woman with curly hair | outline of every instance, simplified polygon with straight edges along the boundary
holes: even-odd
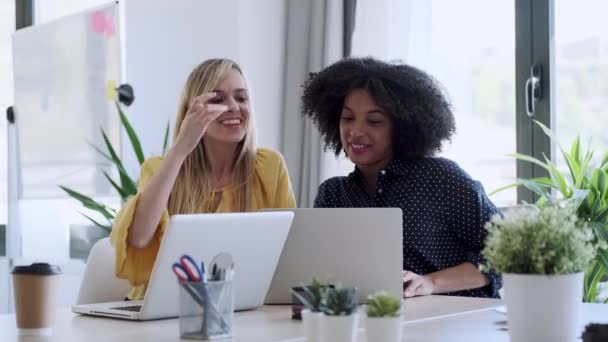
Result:
[[[443,294],[480,297],[497,297],[502,282],[499,274],[480,272],[478,268],[483,259],[480,253],[487,233],[484,226],[498,210],[486,195],[481,184],[473,179],[453,161],[433,155],[441,150],[442,142],[450,139],[455,131],[455,122],[450,104],[433,78],[424,72],[408,65],[387,63],[370,58],[349,58],[338,62],[315,74],[311,74],[303,86],[302,109],[304,115],[310,117],[319,129],[325,145],[338,156],[343,152],[355,165],[355,170],[347,176],[331,178],[320,185],[314,207],[397,207],[403,210],[403,277],[405,297],[434,294]]]

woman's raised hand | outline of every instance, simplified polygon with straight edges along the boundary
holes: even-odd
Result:
[[[216,93],[212,92],[201,95],[193,99],[181,125],[180,130],[176,139],[175,146],[186,155],[190,153],[197,145],[206,132],[210,124],[222,114],[228,110],[228,106],[225,105],[209,103],[209,101],[215,97]]]

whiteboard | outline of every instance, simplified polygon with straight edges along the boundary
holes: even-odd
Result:
[[[19,184],[19,198],[52,198],[66,195],[57,185],[64,185],[91,196],[110,194],[110,185],[102,174],[102,170],[109,170],[110,164],[91,147],[88,142],[105,149],[100,129],[104,129],[120,156],[120,125],[115,106],[108,93],[108,87],[119,84],[121,77],[119,14],[118,2],[112,3],[47,23],[19,30],[13,34],[14,105],[16,117]]]

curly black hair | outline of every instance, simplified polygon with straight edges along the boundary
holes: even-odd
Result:
[[[430,156],[440,151],[443,141],[450,140],[455,131],[455,121],[450,103],[442,93],[439,83],[428,74],[414,67],[398,63],[388,63],[369,57],[364,58],[347,58],[337,62],[317,73],[311,73],[303,85],[304,90],[301,100],[301,110],[304,116],[310,117],[319,130],[325,144],[325,149],[333,150],[337,157],[343,149],[339,129],[340,117],[345,97],[355,89],[366,89],[377,105],[392,117],[394,125],[393,134],[393,153],[395,158],[408,159]]]

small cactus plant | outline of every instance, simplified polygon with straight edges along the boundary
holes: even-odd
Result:
[[[357,305],[357,293],[356,288],[328,288],[323,293],[321,304],[321,311],[327,315],[332,316],[347,316],[352,314],[356,311]]]
[[[322,312],[321,305],[322,299],[326,291],[330,286],[326,284],[321,283],[317,277],[313,277],[311,284],[307,286],[303,286],[299,288],[295,289],[291,289],[292,294],[296,297],[298,301],[308,309],[313,312]],[[301,290],[303,293],[298,292],[297,290]]]
[[[396,317],[400,315],[401,304],[401,300],[394,296],[388,294],[384,292],[380,292],[368,298],[367,309],[367,317]]]

